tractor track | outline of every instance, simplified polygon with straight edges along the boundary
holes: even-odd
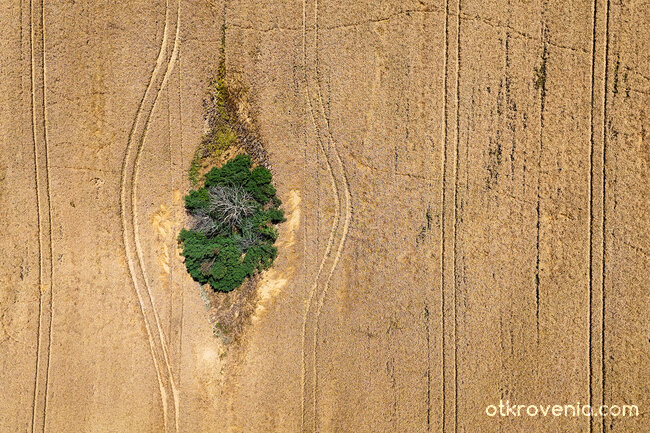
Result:
[[[314,76],[310,81],[307,60],[307,4],[306,0],[303,3],[303,21],[302,26],[303,48],[303,65],[305,76],[305,93],[313,126],[317,137],[318,149],[324,154],[335,203],[335,213],[326,248],[309,293],[308,305],[303,318],[302,338],[301,419],[302,431],[317,431],[318,369],[318,345],[320,317],[331,280],[341,258],[352,217],[352,200],[345,166],[331,132],[329,119],[323,102],[320,76],[318,50],[318,0],[314,1],[314,38],[313,42],[315,59]],[[327,268],[325,280],[321,283],[323,272]],[[317,107],[312,94],[316,96]],[[321,131],[325,131],[325,141],[324,139]]]
[[[180,1],[175,8],[171,8],[169,0],[166,4],[164,30],[157,60],[145,92],[141,100],[130,132],[121,173],[121,190],[120,203],[123,237],[129,272],[132,280],[143,318],[161,395],[165,431],[179,431],[179,397],[168,353],[168,347],[152,294],[145,268],[142,249],[139,236],[137,200],[137,182],[139,165],[145,138],[150,125],[151,117],[161,92],[167,83],[176,61],[180,44]],[[171,27],[175,10],[175,28]]]
[[[30,61],[30,89],[31,119],[36,197],[38,236],[39,273],[38,278],[38,311],[36,356],[31,423],[31,432],[45,432],[52,333],[52,291],[53,269],[52,217],[49,148],[47,132],[46,98],[45,91],[46,74],[44,48],[44,9],[42,0],[29,3]]]

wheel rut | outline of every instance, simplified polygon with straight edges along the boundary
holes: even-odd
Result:
[[[144,262],[139,233],[138,218],[137,191],[138,175],[145,138],[150,125],[151,118],[162,90],[166,85],[177,60],[180,44],[180,2],[167,0],[166,5],[163,35],[156,63],[144,94],[139,104],[129,136],[121,173],[121,188],[120,203],[123,238],[128,267],[143,318],[161,396],[165,432],[179,431],[179,395],[170,360],[168,346],[152,293]]]
[[[320,324],[320,319],[328,290],[342,254],[352,217],[352,201],[346,169],[332,134],[322,95],[322,89],[320,77],[318,50],[318,0],[313,3],[313,49],[314,63],[312,71],[308,63],[307,19],[308,0],[304,0],[303,7],[302,37],[303,41],[303,64],[305,88],[305,96],[309,110],[310,116],[317,140],[317,150],[323,153],[335,203],[335,212],[325,251],[309,292],[308,304],[303,319],[302,335],[301,424],[303,432],[316,432],[318,428],[318,359]]]
[[[39,270],[38,279],[38,306],[36,360],[34,380],[31,425],[31,432],[45,432],[46,422],[52,332],[52,291],[53,273],[52,210],[49,150],[47,131],[46,95],[45,89],[46,81],[46,73],[44,49],[44,29],[45,23],[43,1],[29,1],[29,27],[30,93],[31,119],[34,165],[34,177],[36,192]]]

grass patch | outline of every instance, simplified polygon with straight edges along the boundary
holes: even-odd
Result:
[[[218,128],[211,129],[204,137],[202,144],[207,158],[217,159],[221,157],[223,153],[237,143],[237,136],[231,128],[225,125]]]
[[[237,131],[238,125],[234,99],[228,87],[226,80],[225,57],[225,25],[222,29],[221,59],[217,71],[217,76],[210,84],[206,98],[204,99],[205,117],[207,129],[195,154],[190,166],[189,177],[192,187],[196,187],[201,179],[202,173],[209,167],[223,163],[221,159],[226,151],[238,145],[240,141]]]
[[[224,78],[219,78],[213,82],[204,103],[206,115],[207,130],[204,134],[199,147],[195,153],[190,166],[189,179],[192,187],[196,187],[201,179],[202,173],[209,167],[219,164],[226,151],[237,146],[240,140],[236,131],[236,117],[233,113],[232,104]]]

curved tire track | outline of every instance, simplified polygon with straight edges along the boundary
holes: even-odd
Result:
[[[319,63],[318,52],[318,0],[314,1],[314,48],[315,62],[314,69],[315,93],[310,80],[307,65],[307,2],[303,0],[303,65],[305,76],[305,95],[308,102],[311,119],[316,133],[319,148],[325,156],[327,169],[331,180],[335,203],[335,214],[325,252],[311,288],[307,308],[304,316],[302,334],[302,378],[301,423],[303,432],[311,430],[316,433],[317,429],[318,349],[319,325],[320,317],[330,282],[340,260],[352,217],[351,195],[345,167],[332,135],[324,106],[318,67]],[[318,104],[316,115],[311,94],[316,94]],[[329,269],[323,283],[320,283],[325,267]],[[321,135],[321,130],[325,130],[326,144]],[[308,338],[310,347],[306,347]],[[336,250],[332,249],[336,243]],[[311,350],[311,356],[307,355]]]
[[[45,83],[44,30],[44,9],[42,0],[29,3],[30,79],[33,148],[37,214],[39,263],[38,290],[39,289],[36,358],[31,425],[32,433],[45,431],[47,409],[48,383],[50,368],[50,357],[52,334],[52,287],[53,271],[52,223],[50,168],[48,149]]]
[[[144,141],[156,103],[163,88],[166,84],[177,59],[180,41],[180,2],[177,0],[175,28],[171,27],[173,10],[167,0],[163,36],[155,66],[144,94],[140,102],[129,136],[121,173],[121,191],[120,202],[123,237],[129,272],[132,280],[143,318],[161,395],[165,431],[179,431],[179,396],[169,359],[167,343],[160,322],[160,318],[156,309],[144,265],[142,249],[140,243],[137,220],[137,185],[138,169]],[[172,49],[170,51],[170,37],[173,33],[174,37]]]

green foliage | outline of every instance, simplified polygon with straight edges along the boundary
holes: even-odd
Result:
[[[221,167],[215,167],[206,174],[205,179],[205,186],[210,187],[215,185],[228,186],[238,185],[246,188],[246,187],[251,176],[250,168],[252,163],[250,157],[247,155],[239,154]]]
[[[226,77],[225,53],[225,33],[226,27],[224,23],[221,30],[222,35],[219,64],[216,77],[211,81],[206,99],[204,101],[208,131],[204,134],[201,144],[192,161],[189,176],[192,187],[196,188],[199,182],[200,170],[206,159],[212,163],[220,159],[225,151],[233,146],[238,145],[241,137],[235,132],[238,128],[238,122],[234,99],[229,89]]]
[[[276,190],[271,183],[272,175],[270,171],[264,167],[259,166],[251,170],[251,158],[247,155],[238,155],[219,168],[213,168],[205,177],[205,185],[209,187],[215,185],[221,185],[225,186],[240,185],[245,188],[258,203],[264,204],[272,200],[272,205],[277,208],[281,203],[276,196]]]
[[[232,129],[226,126],[223,126],[218,128],[212,129],[204,136],[203,142],[203,146],[207,155],[213,158],[217,158],[221,156],[222,153],[236,143],[237,139],[236,135],[232,130]]]
[[[206,158],[216,160],[220,158],[225,151],[238,143],[238,137],[232,127],[235,116],[231,113],[232,109],[230,100],[231,98],[225,79],[225,75],[220,72],[218,78],[212,83],[208,97],[204,102],[209,128],[208,132],[203,137],[200,147],[195,153],[191,163],[189,174],[189,179],[193,188],[198,185],[201,166]]]
[[[230,114],[228,108],[229,95],[229,91],[226,83],[225,78],[219,77],[214,83],[212,94],[213,102],[218,116],[224,123],[230,121]]]
[[[185,198],[185,205],[188,210],[192,211],[203,208],[207,207],[209,200],[209,194],[207,188],[202,188],[197,190],[192,190]]]
[[[194,155],[191,165],[189,173],[189,179],[192,186],[195,187],[198,183],[200,166],[201,164],[201,153],[197,150]]]
[[[214,168],[206,175],[203,187],[191,191],[185,198],[185,205],[193,220],[192,228],[182,230],[179,236],[187,270],[194,279],[202,284],[209,284],[216,291],[228,292],[241,285],[246,278],[271,266],[277,254],[277,248],[273,245],[278,235],[274,225],[284,221],[283,211],[279,207],[281,203],[276,196],[276,189],[271,185],[272,177],[270,171],[262,167],[256,167],[251,170],[252,163],[249,155],[239,155],[220,167]]]

